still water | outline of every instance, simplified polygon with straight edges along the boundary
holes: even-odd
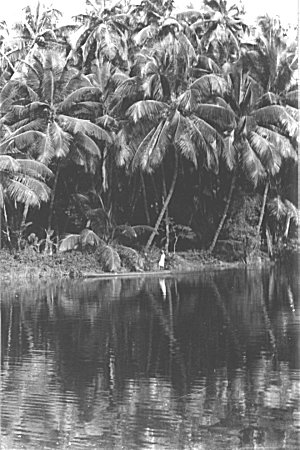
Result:
[[[263,269],[239,269],[166,277],[69,281],[17,286],[1,286],[1,449],[109,449],[299,449],[299,279],[292,266]]]

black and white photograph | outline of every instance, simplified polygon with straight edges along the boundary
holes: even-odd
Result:
[[[1,321],[0,450],[298,450],[300,446],[300,336],[299,75],[299,1],[293,0],[2,0],[0,10],[0,315]]]

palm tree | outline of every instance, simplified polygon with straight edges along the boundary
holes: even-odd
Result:
[[[298,96],[297,75],[298,66],[297,49],[294,43],[289,46],[286,38],[283,35],[280,22],[271,20],[268,16],[260,18],[259,23],[261,31],[257,39],[257,46],[250,50],[246,47],[243,57],[243,61],[250,74],[262,87],[262,95],[257,105],[257,110],[256,117],[267,131],[267,139],[271,139],[271,132],[276,133],[288,139],[289,143],[285,146],[281,146],[282,157],[292,157],[297,160],[295,150],[298,146],[299,128]],[[267,182],[265,188],[260,216],[257,229],[259,233],[262,224],[267,198],[269,183]],[[291,151],[291,144],[293,148]]]
[[[24,204],[22,224],[25,224],[27,214],[30,206],[35,207],[40,207],[42,202],[47,202],[50,197],[50,189],[44,181],[53,175],[51,171],[42,163],[31,159],[13,158],[12,156],[0,154],[0,249],[2,245],[1,219],[3,210],[6,223],[8,223],[7,214],[5,204],[5,199],[8,198],[12,200],[16,203]],[[9,238],[9,233],[7,233]]]
[[[286,198],[282,198],[279,194],[268,201],[267,208],[268,212],[271,217],[275,219],[277,226],[276,228],[283,228],[280,238],[282,235],[285,239],[288,237],[290,228],[291,222],[294,222],[297,227],[299,224],[300,215],[299,211],[295,205],[290,201]]]
[[[35,10],[30,6],[24,7],[22,21],[14,23],[4,39],[1,51],[4,62],[10,71],[14,72],[16,67],[22,59],[26,59],[27,54],[35,49],[48,49],[59,48],[63,51],[66,47],[66,42],[58,38],[56,27],[59,19],[62,15],[61,12],[53,8],[47,8],[38,1]]]
[[[258,224],[257,231],[259,233],[265,208],[270,179],[278,173],[283,159],[296,158],[296,152],[293,144],[296,137],[296,122],[287,112],[283,106],[262,106],[262,97],[256,98],[261,89],[249,75],[244,73],[241,64],[233,66],[229,74],[232,85],[229,102],[236,116],[237,126],[233,134],[226,139],[226,149],[224,156],[228,167],[233,174],[230,187],[222,217],[209,249],[210,253],[214,249],[219,235],[225,222],[231,201],[238,171],[242,170],[248,179],[252,182],[254,187],[263,180],[267,180],[264,191],[261,212]]]
[[[2,153],[14,148],[26,153],[46,164],[52,163],[55,167],[55,177],[50,204],[48,224],[51,228],[52,216],[57,184],[62,164],[68,159],[83,167],[85,171],[95,171],[95,161],[100,159],[105,143],[112,142],[109,134],[98,125],[92,122],[89,118],[95,118],[95,111],[101,116],[102,110],[100,101],[101,95],[99,88],[93,86],[89,79],[81,74],[76,70],[65,65],[65,60],[58,53],[47,52],[35,52],[5,86],[1,91],[2,117],[1,122],[10,128],[11,133],[0,145]]]
[[[240,51],[240,42],[247,28],[246,24],[242,20],[242,12],[238,6],[234,4],[228,8],[226,0],[205,0],[204,5],[203,14],[190,24],[191,29],[197,34],[199,41],[199,46],[202,53],[213,58],[221,66],[225,63],[236,61],[239,59]],[[189,15],[187,10],[188,17]]]
[[[109,61],[118,67],[127,69],[128,61],[128,46],[127,42],[129,18],[130,16],[125,13],[121,5],[117,4],[110,9],[100,7],[89,1],[90,11],[86,14],[82,14],[75,17],[76,21],[79,25],[78,29],[74,35],[68,40],[71,45],[71,50],[68,59],[76,61],[78,67],[88,71],[93,60],[97,59],[101,64],[106,61]]]
[[[133,125],[133,130],[131,136],[131,144],[136,149],[132,164],[133,169],[140,167],[143,171],[150,172],[160,165],[168,153],[173,154],[173,174],[170,187],[155,225],[154,230],[147,243],[146,248],[150,246],[166,211],[174,191],[178,172],[179,154],[191,161],[196,168],[200,164],[205,166],[209,170],[218,171],[219,154],[223,145],[223,139],[222,132],[232,130],[234,126],[234,114],[224,106],[205,103],[205,100],[223,92],[225,86],[222,79],[214,75],[208,75],[193,82],[186,91],[175,100],[166,102],[149,99],[138,101],[127,110],[127,114]]]

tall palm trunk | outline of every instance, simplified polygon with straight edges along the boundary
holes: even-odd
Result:
[[[289,233],[290,224],[291,220],[291,216],[289,215],[288,214],[286,218],[285,229],[284,234],[284,238],[287,238]]]
[[[232,179],[228,196],[223,213],[223,214],[218,227],[216,231],[212,242],[208,250],[208,252],[212,252],[214,250],[217,240],[226,220],[228,212],[232,197],[233,192],[235,185],[236,179],[236,175],[234,172]]]
[[[168,208],[167,206],[165,213],[165,221],[166,237],[165,250],[167,254],[169,250],[170,234],[169,217]],[[166,181],[165,177],[165,173],[164,168],[162,163],[162,178],[163,198],[163,202],[167,196]]]
[[[2,247],[2,208],[0,205],[0,251]]]
[[[7,211],[6,208],[5,203],[3,203],[3,216],[5,221],[6,227],[6,234],[7,238],[10,248],[12,248],[12,245],[10,233],[8,221]],[[2,228],[2,224],[1,223],[1,228]],[[2,230],[1,229],[1,234],[2,232]]]
[[[20,251],[20,246],[23,232],[25,227],[27,215],[28,215],[29,205],[29,203],[27,202],[25,202],[22,219],[20,227],[19,235],[18,240],[18,247]]]
[[[257,227],[257,235],[259,235],[261,228],[265,212],[267,197],[269,189],[269,181],[267,181],[264,191],[262,204],[260,214],[259,221]]]
[[[157,232],[164,215],[171,199],[174,191],[177,177],[178,173],[178,156],[176,151],[174,152],[175,156],[175,160],[174,171],[172,180],[168,195],[167,196],[164,201],[164,203],[160,213],[157,220],[153,231],[150,236],[146,245],[145,250],[147,251],[151,245]]]
[[[144,177],[142,172],[140,172],[141,183],[143,199],[145,213],[146,219],[146,224],[149,225],[150,225],[150,216],[148,206],[146,191],[145,182]]]
[[[50,230],[52,225],[52,221],[53,215],[54,205],[57,187],[60,170],[60,166],[58,162],[54,182],[54,183],[51,194],[49,209],[48,224],[48,233]]]

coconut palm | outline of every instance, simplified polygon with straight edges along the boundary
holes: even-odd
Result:
[[[226,139],[226,149],[224,156],[228,168],[233,172],[231,184],[223,214],[208,251],[213,251],[219,235],[226,219],[232,197],[238,171],[242,170],[245,175],[252,183],[255,188],[261,181],[266,180],[261,211],[257,229],[258,233],[261,227],[269,186],[269,182],[279,171],[283,160],[289,158],[297,159],[294,143],[297,135],[297,124],[294,118],[290,115],[283,106],[277,105],[263,106],[262,97],[257,98],[261,91],[260,87],[249,75],[244,73],[241,64],[233,66],[229,75],[232,87],[229,102],[236,116],[237,126],[233,134]]]
[[[133,104],[126,112],[132,124],[131,141],[130,145],[134,147],[135,153],[132,162],[133,170],[138,167],[147,172],[151,172],[160,165],[168,153],[173,154],[173,174],[168,193],[165,197],[162,209],[158,217],[154,229],[156,233],[174,192],[178,171],[179,156],[181,155],[190,161],[196,167],[200,164],[205,166],[209,170],[218,171],[219,155],[223,145],[223,139],[222,132],[232,130],[234,126],[234,114],[225,106],[206,103],[206,99],[211,98],[213,94],[221,94],[225,86],[222,79],[214,75],[208,75],[193,82],[186,91],[179,96],[175,101],[160,101],[151,99],[141,100]],[[148,241],[146,248],[150,246],[156,234],[152,233]]]
[[[3,61],[10,70],[14,72],[16,64],[18,65],[22,59],[26,59],[26,55],[35,48],[48,49],[56,47],[62,50],[66,49],[66,42],[58,38],[56,28],[59,18],[63,15],[57,9],[45,7],[38,1],[35,10],[30,6],[24,7],[22,21],[14,23],[3,42],[2,51],[2,55]]]
[[[75,19],[79,26],[77,31],[69,40],[71,47],[71,51],[67,59],[75,61],[78,67],[83,68],[88,71],[91,63],[94,59],[98,59],[100,63],[107,61],[112,62],[116,67],[127,68],[128,62],[128,52],[127,41],[129,17],[123,10],[121,5],[117,4],[110,9],[100,7],[89,1],[88,5],[90,9],[88,13],[75,16]]]
[[[247,28],[246,24],[242,21],[242,12],[238,6],[234,5],[227,7],[227,0],[205,0],[203,12],[189,27],[197,34],[199,41],[201,52],[212,57],[220,66],[227,62],[232,62],[238,60],[240,53],[240,42]]]
[[[287,38],[283,34],[282,29],[279,21],[273,21],[267,16],[260,18],[259,23],[261,30],[257,40],[257,45],[251,49],[246,48],[243,57],[243,62],[245,66],[249,71],[249,75],[257,81],[262,86],[262,94],[257,105],[257,116],[263,127],[269,129],[267,138],[270,139],[270,132],[274,132],[288,138],[294,149],[298,146],[299,130],[298,92],[297,79],[298,61],[296,43],[288,44]],[[263,219],[269,185],[269,183],[266,183],[260,217],[258,225],[258,231],[260,230]],[[293,155],[295,160],[297,159],[294,150]],[[287,145],[288,153],[291,145]],[[284,146],[280,148],[284,152]]]
[[[101,158],[101,152],[104,148],[105,142],[110,142],[111,138],[107,132],[88,118],[95,119],[95,113],[101,115],[102,109],[100,101],[101,97],[100,89],[93,86],[89,79],[80,74],[76,69],[72,69],[65,65],[65,61],[58,53],[46,52],[35,52],[31,57],[5,86],[1,93],[2,117],[1,122],[9,126],[11,133],[0,145],[1,153],[11,151],[14,147],[46,164],[52,163],[55,168],[55,177],[51,200],[48,225],[51,226],[52,216],[57,184],[61,168],[64,162],[70,159],[86,171],[95,171],[95,162]]]
[[[50,197],[50,190],[45,181],[53,175],[51,171],[42,163],[31,159],[15,158],[9,155],[0,154],[0,249],[1,247],[1,220],[3,211],[6,223],[8,223],[5,200],[10,198],[15,204],[20,203],[24,205],[22,224],[25,224],[27,214],[29,207],[40,207],[42,202],[47,202]]]

